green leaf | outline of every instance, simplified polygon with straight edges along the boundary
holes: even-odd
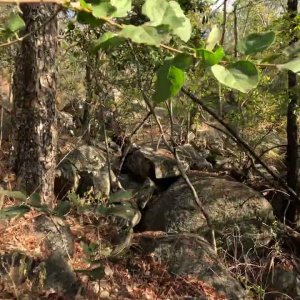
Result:
[[[120,38],[117,34],[110,32],[105,32],[99,39],[92,42],[90,46],[90,50],[92,53],[96,53],[97,52],[101,49],[107,50],[118,46],[123,43],[124,43],[125,39],[121,37]]]
[[[97,1],[97,2],[92,4],[92,15],[98,18],[104,17],[108,17],[110,16],[117,11],[116,7],[112,5],[111,4],[109,1]]]
[[[109,203],[111,203],[127,200],[131,199],[133,196],[133,195],[132,191],[126,190],[122,190],[112,194],[109,199]]]
[[[91,10],[91,8],[90,4],[86,3],[86,1],[84,0],[79,0],[80,6],[85,9],[87,10]]]
[[[210,51],[212,51],[216,45],[220,42],[222,34],[221,31],[217,25],[214,25],[207,39],[206,44],[206,49]]]
[[[191,35],[192,29],[190,21],[184,14],[179,4],[175,1],[171,1],[167,2],[166,0],[146,0],[142,8],[142,13],[147,16],[150,20],[149,25],[153,26],[168,25],[170,32],[178,36],[182,41],[186,42],[190,39]]]
[[[14,206],[6,208],[0,210],[0,219],[9,219],[17,217],[21,217],[22,216],[26,213],[30,211],[30,209],[28,206],[24,205],[19,205],[21,206]]]
[[[24,21],[19,15],[20,14],[11,13],[8,21],[6,25],[6,29],[10,30],[9,31],[14,33],[25,28],[26,25]]]
[[[5,190],[0,189],[0,194],[3,195],[4,195],[10,198],[14,198],[18,200],[25,201],[27,200],[28,196],[23,193],[19,191],[15,191]]]
[[[240,91],[246,93],[257,86],[259,81],[259,75],[258,71],[256,67],[252,62],[248,61],[240,61],[235,63],[231,64],[226,67],[219,65],[215,65],[211,67],[212,72],[216,79],[222,84],[226,86]]]
[[[87,24],[91,26],[92,27],[97,27],[104,23],[103,22],[103,21],[96,18],[90,13],[82,11],[79,11],[77,15],[77,21],[81,24]]]
[[[102,266],[89,270],[75,270],[76,273],[79,273],[87,275],[91,280],[97,280],[102,279],[105,275],[105,270],[104,266]]]
[[[119,32],[119,36],[131,39],[133,42],[143,44],[159,46],[162,40],[163,36],[158,32],[157,28],[150,26],[145,25],[141,26],[127,25]]]
[[[274,42],[275,38],[275,32],[271,31],[268,32],[252,33],[238,43],[237,48],[238,51],[246,55],[253,54],[260,52],[261,52],[266,49]]]
[[[148,17],[152,26],[157,26],[163,24],[163,21],[167,8],[168,10],[169,4],[166,0],[146,0],[142,8],[142,13]]]
[[[169,70],[167,79],[170,81],[170,86],[171,96],[174,96],[178,94],[180,90],[184,83],[185,79],[185,73],[180,69],[173,65],[172,64]]]
[[[29,203],[27,203],[33,206],[37,206],[37,207],[41,206],[41,198],[39,194],[37,193],[32,193],[34,194],[30,195]]]
[[[180,69],[185,70],[189,68],[193,63],[193,58],[192,56],[185,53],[181,53],[176,56],[173,61],[173,65]]]
[[[280,69],[284,69],[289,70],[295,73],[299,73],[300,71],[300,58],[299,58],[292,60],[284,64],[277,65],[278,68]]]
[[[69,201],[63,201],[61,202],[56,206],[55,211],[57,214],[57,215],[62,217],[66,215],[66,214],[70,212],[71,208],[71,205]]]
[[[132,0],[111,0],[111,4],[116,8],[116,10],[112,15],[112,17],[123,17],[127,16],[128,12],[131,11],[132,4]]]
[[[178,68],[173,64],[173,60],[166,60],[164,64],[159,69],[157,72],[157,79],[155,85],[155,92],[153,96],[153,100],[158,103],[162,102],[173,96],[177,95],[181,88],[184,82],[185,78],[185,74],[183,70]]]
[[[107,207],[102,205],[100,205],[97,207],[97,211],[102,214],[108,216],[106,215],[110,215],[117,216],[126,220],[131,221],[137,216],[135,215],[139,212],[137,210],[133,208],[130,202],[124,202],[120,204],[119,203],[113,204]]]
[[[218,47],[215,52],[210,51],[205,49],[196,49],[196,55],[198,58],[202,58],[203,62],[205,66],[212,66],[220,62],[221,60],[225,55],[224,51],[222,47]]]

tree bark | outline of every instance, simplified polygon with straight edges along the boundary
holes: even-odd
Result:
[[[15,62],[15,71],[13,81],[13,95],[14,99],[13,110],[13,154],[12,167],[16,174],[18,179],[18,188],[29,194],[36,192],[40,194],[42,203],[46,204],[53,208],[55,203],[54,190],[55,162],[57,143],[56,114],[55,104],[56,92],[56,69],[55,62],[57,51],[57,19],[55,15],[57,8],[54,4],[20,4],[26,26],[24,34],[32,32],[30,36],[22,41]],[[50,22],[46,21],[52,18]]]
[[[297,116],[296,111],[298,104],[298,98],[296,90],[297,82],[297,75],[289,70],[288,73],[288,98],[287,121],[287,151],[286,155],[287,175],[287,185],[297,193],[298,193],[298,173],[299,169],[298,160],[298,133]],[[294,32],[295,30],[295,18],[297,14],[297,8],[298,0],[288,0],[288,10],[290,22],[290,44],[296,43],[297,39]],[[291,203],[287,209],[286,217],[290,222],[295,223],[297,219],[297,210],[299,210],[299,205],[296,205],[296,203]]]

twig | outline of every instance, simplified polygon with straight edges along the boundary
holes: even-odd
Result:
[[[158,127],[163,141],[168,150],[173,154],[177,164],[179,170],[182,176],[192,193],[194,199],[196,203],[199,207],[205,219],[210,230],[211,236],[211,244],[215,252],[217,252],[217,250],[214,227],[207,212],[198,196],[198,195],[193,185],[187,175],[181,163],[179,158],[175,147],[170,146],[165,136],[163,128],[155,111],[150,101],[144,91],[142,85],[140,74],[140,70],[139,61],[133,48],[131,44],[132,51],[136,61],[137,70],[138,78],[138,84],[139,88],[144,100],[148,107],[150,111],[153,115]]]
[[[231,135],[237,140],[238,144],[239,145],[247,151],[254,159],[256,161],[263,166],[263,167],[273,178],[276,181],[288,192],[293,201],[300,203],[300,199],[295,191],[292,189],[278,176],[268,167],[266,163],[261,160],[261,159],[255,152],[239,135],[234,129],[221,118],[212,110],[207,106],[204,103],[204,102],[191,92],[185,88],[182,88],[182,92],[189,98],[194,102],[198,104],[207,112],[213,117],[222,125],[226,128]]]
[[[222,34],[220,42],[221,45],[223,45],[225,41],[226,26],[227,20],[227,0],[224,0],[223,5],[224,6],[223,9],[223,13],[222,30]]]
[[[7,47],[20,42],[24,40],[33,34],[38,32],[54,19],[57,15],[62,9],[62,7],[59,7],[49,19],[48,19],[40,26],[35,30],[29,32],[23,36],[11,41],[1,44],[0,43],[0,48],[3,47]],[[37,4],[38,2],[42,3],[46,3],[44,2],[51,3],[46,1],[38,1]],[[25,3],[27,2],[17,1],[21,3]],[[4,3],[0,0],[0,4]],[[7,3],[10,3],[15,1],[11,1]],[[33,3],[35,2],[31,2],[29,3]]]

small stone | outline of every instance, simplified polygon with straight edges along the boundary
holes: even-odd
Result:
[[[100,293],[100,298],[102,299],[106,299],[110,298],[110,293],[107,291],[105,290]]]

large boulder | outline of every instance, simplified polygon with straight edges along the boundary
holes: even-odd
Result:
[[[258,247],[267,245],[273,237],[273,233],[271,229],[267,224],[273,221],[273,217],[272,208],[268,201],[252,189],[241,183],[226,178],[212,177],[204,174],[203,176],[198,172],[193,171],[189,176],[192,183],[197,193],[215,228],[217,238],[225,248],[231,249],[241,245],[245,252],[254,247]],[[149,203],[147,208],[144,213],[140,226],[140,230],[153,230],[164,231],[169,233],[180,232],[198,233],[202,235],[209,236],[209,231],[206,220],[200,208],[196,203],[189,188],[183,178],[176,182],[164,193]]]
[[[61,160],[56,171],[55,188],[56,195],[60,198],[64,197],[69,190],[74,190],[81,196],[92,189],[93,195],[99,197],[99,198],[108,196],[111,190],[106,153],[101,149],[94,146],[86,145],[82,145],[72,151]],[[113,183],[116,184],[116,178],[112,170],[110,170],[111,174],[110,175]]]
[[[176,177],[181,175],[178,164],[173,155],[169,150],[162,148],[156,150],[152,147],[136,148],[128,154],[125,161],[124,168],[131,173],[141,179],[151,178],[152,180]],[[178,147],[177,152],[182,165],[185,171],[190,168],[200,170],[212,168],[211,164],[199,153],[190,145],[186,145]]]
[[[155,237],[142,237],[139,242],[140,247],[144,253],[149,254],[151,253],[151,257],[156,261],[167,265],[169,271],[176,276],[192,276],[202,281],[215,289],[216,293],[223,299],[224,298],[233,300],[242,299],[247,299],[245,291],[237,280],[233,278],[229,272],[218,258],[216,254],[205,239],[195,234],[173,234],[175,235],[170,235]]]

